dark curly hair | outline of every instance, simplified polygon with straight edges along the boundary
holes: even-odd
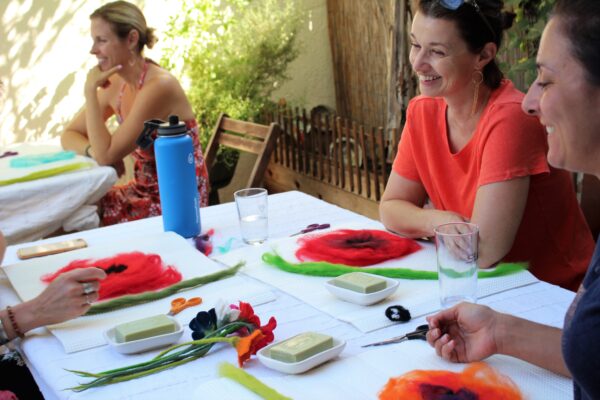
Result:
[[[516,14],[502,11],[505,3],[501,0],[475,0],[477,8],[470,2],[464,2],[455,10],[444,7],[439,0],[413,0],[413,10],[418,11],[424,15],[431,17],[454,21],[462,38],[467,44],[470,51],[475,54],[481,51],[486,43],[493,42],[499,49],[502,43],[503,31],[511,27]],[[487,64],[483,69],[484,83],[489,87],[496,90],[500,85],[503,75],[495,59]]]

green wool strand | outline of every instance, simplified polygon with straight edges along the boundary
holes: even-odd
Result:
[[[39,171],[34,172],[20,177],[2,180],[0,180],[0,186],[23,182],[49,177],[60,174],[65,172],[77,170],[90,167],[94,164],[87,162],[77,162],[79,163],[68,164],[63,166],[51,168]]]
[[[242,369],[235,366],[229,363],[225,362],[219,365],[219,372],[220,376],[225,377],[234,381],[245,387],[265,400],[290,400],[292,399],[281,394],[274,389],[268,386],[253,376]]]
[[[220,280],[234,275],[245,263],[243,261],[230,268],[208,275],[200,277],[188,279],[177,283],[159,291],[142,293],[133,295],[128,295],[94,305],[87,311],[86,316],[100,314],[149,302],[165,298],[181,291],[198,287],[208,283]]]
[[[267,252],[262,255],[262,259],[265,263],[276,267],[287,272],[311,276],[331,277],[335,277],[352,272],[365,272],[391,278],[415,280],[437,280],[439,274],[434,271],[428,271],[416,270],[405,268],[375,268],[353,267],[341,264],[336,264],[325,262],[304,262],[295,264],[288,262],[276,253],[271,253]],[[478,270],[478,278],[490,278],[504,276],[520,272],[526,269],[526,265],[521,263],[500,263],[496,268],[489,270]]]

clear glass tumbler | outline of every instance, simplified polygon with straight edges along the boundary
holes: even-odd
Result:
[[[463,301],[476,302],[477,296],[477,279],[478,241],[479,229],[477,225],[463,222],[449,223],[438,226],[434,229],[436,249],[441,308],[448,308]]]
[[[240,224],[242,240],[249,244],[260,244],[267,240],[268,236],[268,194],[266,189],[262,188],[247,188],[235,192],[234,196],[237,208]]]

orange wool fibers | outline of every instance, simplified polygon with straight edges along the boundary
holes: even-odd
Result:
[[[99,300],[108,299],[124,295],[141,293],[160,289],[176,283],[182,280],[182,274],[173,266],[165,265],[158,254],[147,254],[139,252],[117,254],[116,256],[100,259],[75,260],[52,274],[45,275],[41,278],[43,282],[49,283],[65,272],[79,268],[99,267],[107,272],[107,277],[100,282],[99,295]]]
[[[437,400],[442,399],[465,400],[519,400],[523,398],[517,386],[507,377],[499,373],[483,362],[469,364],[462,373],[456,373],[449,371],[429,370],[414,370],[402,376],[390,379],[379,394],[379,400]]]
[[[398,236],[381,230],[359,230],[343,229],[322,234],[303,237],[298,240],[300,246],[295,255],[300,261],[324,261],[332,263],[359,267],[377,264],[392,259],[398,258],[417,251],[422,248],[416,241]]]

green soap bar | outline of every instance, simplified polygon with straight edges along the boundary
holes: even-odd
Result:
[[[176,323],[165,315],[157,315],[155,316],[141,319],[117,325],[114,329],[115,338],[118,343],[133,341],[174,332],[176,331]]]
[[[333,285],[360,293],[373,293],[385,289],[387,286],[387,282],[385,279],[364,273],[360,272],[352,272],[334,278],[331,282]]]
[[[273,359],[289,363],[298,362],[306,359],[316,354],[329,349],[333,347],[333,338],[327,335],[311,332],[305,332],[275,345],[270,348],[270,357]]]

